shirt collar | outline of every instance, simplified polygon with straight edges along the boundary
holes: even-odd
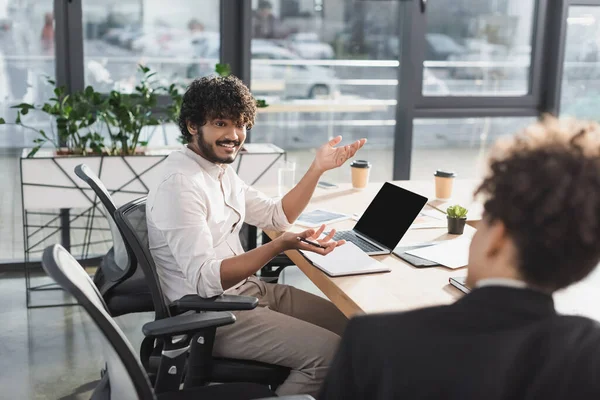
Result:
[[[524,289],[527,288],[527,284],[524,282],[519,280],[507,278],[486,278],[488,279],[483,279],[477,282],[475,286],[477,288],[488,286],[500,286],[516,288]]]
[[[185,145],[185,154],[192,159],[213,178],[219,180],[223,175],[227,169],[227,165],[219,165],[207,160],[190,149]]]

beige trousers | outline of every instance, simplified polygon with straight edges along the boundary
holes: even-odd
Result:
[[[213,353],[217,357],[244,359],[279,365],[291,368],[290,375],[276,391],[278,395],[301,394],[309,394],[316,396],[327,374],[348,319],[329,301],[290,286],[266,283],[255,277],[250,277],[246,283],[227,294],[254,296],[259,299],[259,305],[255,310],[235,312],[236,320],[234,324],[218,328]]]

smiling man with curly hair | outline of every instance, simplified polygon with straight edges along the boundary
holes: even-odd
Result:
[[[184,149],[171,153],[164,163],[161,183],[149,191],[146,207],[150,248],[165,297],[169,303],[191,293],[210,298],[224,293],[257,297],[260,305],[253,310],[236,312],[236,323],[217,329],[213,353],[218,357],[252,360],[291,368],[288,378],[278,387],[277,394],[317,393],[331,362],[347,319],[330,301],[289,286],[265,283],[253,275],[275,256],[287,250],[300,249],[326,255],[344,241],[333,241],[334,229],[324,238],[319,238],[324,228],[296,233],[286,232],[273,241],[247,252],[242,248],[239,233],[244,222],[262,229],[286,231],[306,207],[322,174],[328,170],[341,166],[365,144],[365,138],[344,146],[337,146],[342,138],[338,136],[319,148],[309,169],[295,187],[281,199],[272,199],[244,183],[230,166],[246,141],[247,131],[253,127],[256,115],[256,101],[246,86],[238,78],[213,76],[199,79],[191,83],[184,96],[179,119],[179,127],[187,145]],[[319,247],[300,241],[298,237],[319,242]]]
[[[600,128],[599,124],[569,120],[560,121],[550,117],[499,143],[491,153],[489,173],[477,191],[483,197],[485,213],[470,246],[467,282],[472,291],[454,304],[395,314],[360,317],[350,321],[329,376],[319,399],[438,399],[442,400],[585,399],[600,399],[600,323],[583,317],[560,315],[555,311],[552,294],[586,277],[600,262]]]

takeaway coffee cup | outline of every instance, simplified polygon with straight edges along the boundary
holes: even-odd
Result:
[[[369,180],[369,176],[371,165],[368,161],[364,160],[355,160],[350,165],[352,173],[352,186],[357,189],[362,189],[366,187]]]
[[[454,180],[456,176],[454,172],[447,171],[441,170],[437,170],[435,174],[434,173],[435,180],[436,198],[443,200],[451,198]]]

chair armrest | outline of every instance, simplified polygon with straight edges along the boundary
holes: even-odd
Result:
[[[192,311],[227,311],[250,310],[256,308],[258,304],[258,300],[256,297],[232,295],[223,295],[208,299],[195,295],[187,295],[175,301],[170,305],[173,307],[179,312]]]
[[[155,337],[181,335],[195,332],[207,328],[214,327],[218,327],[231,324],[235,322],[235,316],[229,312],[208,312],[206,313],[195,313],[183,314],[172,317],[150,322],[143,325],[142,330],[145,336],[150,337]]]

